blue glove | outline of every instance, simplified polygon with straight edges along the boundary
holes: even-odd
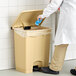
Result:
[[[42,22],[42,18],[41,21],[39,17],[39,21],[38,19],[35,23],[35,25],[39,26],[38,25]]]

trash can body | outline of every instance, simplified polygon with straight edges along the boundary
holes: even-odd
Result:
[[[24,30],[22,27],[14,28],[14,39],[15,53],[15,60],[16,70],[21,72],[28,73],[32,73],[33,71],[33,66],[43,67],[47,67],[49,64],[49,55],[50,45],[51,29],[47,28],[48,27],[43,27],[39,26],[39,27],[34,26],[29,30]],[[16,23],[15,25],[17,24],[17,20]],[[18,20],[20,22],[19,20],[21,19]]]
[[[15,47],[15,57],[16,69],[19,71],[26,73],[31,73],[33,70],[33,66],[45,67],[48,66],[49,62],[49,57],[50,43],[50,31],[48,28],[46,32],[45,28],[43,31],[38,30],[42,33],[44,34],[40,34],[40,32],[37,36],[38,29],[37,31],[35,30],[33,30],[31,34],[31,32],[32,31],[29,32],[30,31],[24,32],[23,31],[21,32],[25,34],[25,33],[29,33],[28,34],[30,33],[31,35],[33,33],[34,35],[29,36],[26,34],[26,37],[25,35],[20,35],[19,32],[21,30],[15,30],[14,33]],[[45,30],[46,33],[44,33]]]

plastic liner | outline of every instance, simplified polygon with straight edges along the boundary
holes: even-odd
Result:
[[[14,31],[18,34],[23,37],[34,36],[38,36],[43,35],[50,34],[51,29],[44,27],[31,27],[31,29],[29,30],[25,30],[22,28],[15,28]]]

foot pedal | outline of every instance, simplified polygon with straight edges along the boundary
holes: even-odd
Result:
[[[37,66],[34,66],[33,69],[34,72],[39,71],[40,71],[41,68]]]

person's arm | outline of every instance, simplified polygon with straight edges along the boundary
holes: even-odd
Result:
[[[43,18],[48,17],[49,16],[55,12],[56,10],[57,12],[57,10],[60,6],[62,4],[63,0],[52,0],[51,3],[48,4],[48,5],[44,10],[42,15],[40,15],[42,19]]]

